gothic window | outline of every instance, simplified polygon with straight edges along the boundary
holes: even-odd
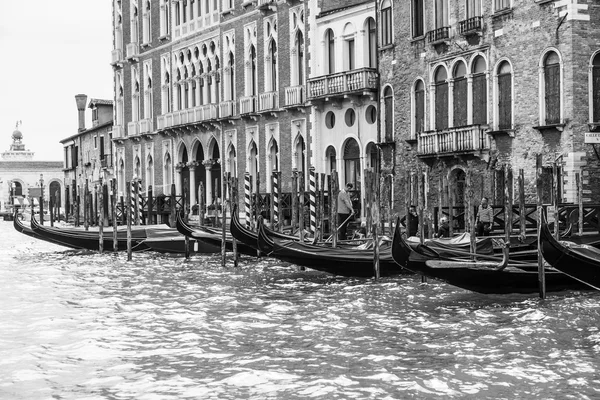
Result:
[[[435,74],[435,129],[440,130],[448,129],[448,99],[449,91],[448,93],[447,73],[445,67],[439,67]]]
[[[463,61],[459,61],[454,68],[453,98],[453,126],[458,127],[467,125],[467,90],[466,67]]]
[[[561,123],[561,106],[560,73],[560,61],[557,53],[552,51],[547,53],[544,59],[544,66],[543,70],[544,78],[544,98],[545,120],[544,124],[548,125],[553,124]]]
[[[498,125],[499,129],[512,129],[512,69],[510,65],[507,61],[503,61],[498,67],[497,73],[498,109]]]
[[[304,40],[302,32],[298,31],[296,35],[295,45],[296,55],[296,62],[294,66],[297,72],[297,85],[302,85],[304,82]]]
[[[477,56],[472,65],[472,96],[473,124],[487,124],[487,94],[486,65],[484,58],[480,56]]]
[[[276,91],[278,88],[277,65],[277,45],[275,41],[271,40],[269,48],[270,63],[269,67],[270,69],[270,91]]]
[[[234,66],[235,68],[234,57],[233,52],[229,52],[229,59],[228,64],[229,68],[229,72],[227,76],[227,85],[226,91],[227,95],[226,100],[234,100],[235,98],[235,87]]]
[[[258,92],[258,88],[257,65],[257,59],[256,50],[254,46],[255,45],[251,45],[250,50],[250,60],[251,64],[250,73],[250,96],[257,96]]]
[[[381,36],[381,40],[382,46],[390,45],[393,41],[393,30],[392,9],[390,0],[383,0],[381,7],[381,29],[382,31]]]
[[[424,7],[423,0],[412,0],[412,37],[419,37],[424,35]]]

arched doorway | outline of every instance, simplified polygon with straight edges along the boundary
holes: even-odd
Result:
[[[360,154],[360,148],[355,139],[349,139],[346,143],[344,147],[343,157],[344,161],[344,181],[340,182],[340,186],[345,185],[348,183],[352,183],[355,190],[360,190],[361,175]]]
[[[222,202],[223,198],[221,191],[222,173],[221,174],[222,169],[220,159],[220,152],[219,147],[216,141],[217,140],[213,140],[212,147],[212,153],[211,157],[214,162],[211,171],[212,181],[213,185],[212,190],[212,197],[213,203],[219,199],[219,202]]]
[[[329,175],[332,171],[337,169],[336,163],[337,163],[336,155],[336,151],[334,147],[333,146],[329,146],[326,150],[326,173]]]
[[[196,147],[195,156],[195,160],[197,165],[194,167],[195,181],[195,185],[194,189],[197,194],[197,202],[200,203],[200,191],[199,193],[200,184],[202,184],[204,191],[204,196],[203,200],[205,205],[207,200],[206,195],[206,187],[207,189],[206,180],[206,168],[204,164],[205,159],[204,150],[203,146],[199,142]]]
[[[189,183],[190,173],[189,168],[187,165],[189,160],[188,156],[188,152],[185,146],[182,146],[181,151],[181,160],[179,165],[180,171],[180,179],[179,184],[181,189],[181,193],[185,195],[187,201],[189,201],[190,191]]]
[[[52,181],[49,186],[49,191],[48,195],[49,197],[49,201],[53,206],[53,210],[55,216],[56,212],[60,209],[61,205],[61,187],[60,183],[56,181]]]
[[[466,175],[464,170],[460,168],[456,168],[451,171],[449,180],[452,199],[454,209],[455,223],[455,228],[462,230],[465,228],[465,217],[464,219],[466,200],[465,195],[466,195],[465,191]]]

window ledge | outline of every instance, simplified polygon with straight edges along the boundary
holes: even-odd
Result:
[[[541,5],[549,3],[552,3],[556,0],[535,0],[536,3]]]
[[[491,128],[486,131],[486,133],[494,137],[501,135],[508,135],[509,137],[514,138],[515,136],[515,130],[513,129],[503,129],[499,128],[495,129]]]
[[[169,40],[169,35],[167,34],[163,35],[162,35],[157,38],[162,41],[163,40]]]
[[[560,123],[558,124],[552,124],[536,126],[533,126],[533,129],[535,129],[539,131],[542,135],[545,131],[554,130],[561,132],[564,130],[565,125],[564,123]]]
[[[588,127],[590,132],[600,132],[600,122],[591,122],[593,123],[588,123]]]
[[[513,13],[513,9],[511,8],[507,8],[496,11],[492,16],[492,18],[496,18],[501,17],[507,15],[509,15]]]
[[[394,43],[389,43],[391,44],[388,44],[380,46],[379,51],[385,51],[391,49],[392,49],[396,46],[395,45]]]
[[[145,42],[147,43],[143,43],[139,46],[143,48],[150,47],[151,47],[151,43],[149,42]]]
[[[426,39],[426,35],[422,35],[420,36],[414,37],[411,39],[411,43],[420,42],[424,41]]]
[[[228,14],[232,14],[233,16],[234,12],[234,9],[232,8],[228,8],[230,9],[223,10],[220,14],[223,16]]]
[[[418,143],[418,139],[416,138],[411,138],[403,140],[408,144],[412,146]]]

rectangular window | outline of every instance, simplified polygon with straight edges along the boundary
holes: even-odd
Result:
[[[104,136],[100,136],[100,150],[99,148],[100,158],[103,159],[104,157],[104,153],[105,155],[104,148]]]
[[[593,122],[600,123],[600,66],[594,66],[592,72],[592,93],[593,115]]]
[[[384,46],[392,44],[392,17],[391,6],[382,9],[381,13],[382,19],[381,24],[382,22],[382,45]]]
[[[347,41],[348,43],[348,70],[354,70],[355,68],[355,43],[354,39],[352,39]]]
[[[98,148],[97,143],[98,145],[97,141],[98,137],[96,136],[93,137],[94,149],[97,149]]]
[[[506,9],[510,8],[510,0],[494,0],[494,11],[497,12]]]
[[[545,67],[545,100],[546,124],[555,124],[560,123],[560,64],[553,64]]]
[[[472,98],[473,120],[473,124],[487,124],[487,85],[485,74],[473,75],[472,88],[473,94]]]
[[[511,74],[506,74],[504,75],[498,75],[498,106],[499,128],[502,129],[512,129],[512,81]]]
[[[458,127],[467,125],[467,82],[466,78],[461,78],[454,81],[453,92],[453,126]]]
[[[78,166],[78,156],[79,150],[78,146],[73,146],[71,156],[72,154],[72,167],[75,168]]]
[[[384,98],[385,112],[385,142],[393,142],[394,138],[393,131],[393,119],[394,115],[393,106],[393,96],[389,96]]]
[[[435,122],[437,130],[443,130],[448,128],[448,84],[446,83],[436,85],[435,116]]]
[[[475,17],[480,16],[482,15],[481,10],[481,0],[467,0],[467,19]]]
[[[436,24],[435,28],[438,29],[449,25],[448,20],[448,0],[436,0],[435,5],[435,20]]]
[[[424,15],[423,0],[412,0],[412,29],[413,37],[419,37],[424,35]]]

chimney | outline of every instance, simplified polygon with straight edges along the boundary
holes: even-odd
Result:
[[[79,127],[78,131],[81,131],[85,130],[85,109],[87,100],[87,96],[84,94],[79,94],[75,96],[78,112],[78,117]]]

